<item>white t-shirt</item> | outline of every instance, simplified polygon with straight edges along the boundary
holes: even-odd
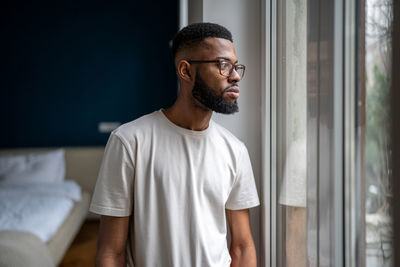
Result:
[[[231,261],[226,239],[227,231],[225,209],[237,210],[249,208],[259,205],[259,202],[248,152],[244,144],[228,131],[211,120],[208,129],[201,131],[193,131],[179,127],[173,123],[160,110],[123,125],[113,131],[106,146],[105,153],[90,208],[91,211],[99,214],[113,216],[131,216],[130,240],[129,245],[135,267],[150,267],[165,266],[178,267],[197,266],[228,267]]]

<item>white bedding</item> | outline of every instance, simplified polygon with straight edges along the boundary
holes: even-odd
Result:
[[[33,233],[46,243],[56,232],[73,207],[75,201],[80,201],[81,197],[81,189],[78,184],[70,180],[54,183],[32,184],[28,185],[0,186],[0,230],[15,230]]]

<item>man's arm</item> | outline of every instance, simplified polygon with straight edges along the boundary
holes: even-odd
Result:
[[[226,210],[226,211],[229,224],[231,232],[231,245],[230,252],[232,260],[231,267],[253,267],[257,266],[256,251],[250,228],[249,209],[239,210]]]
[[[97,244],[96,261],[96,267],[119,267],[126,266],[126,252],[125,252],[129,226],[129,217],[123,217],[101,216],[98,245]]]

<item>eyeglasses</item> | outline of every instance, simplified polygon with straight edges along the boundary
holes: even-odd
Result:
[[[233,64],[231,61],[223,59],[219,59],[215,60],[189,60],[188,63],[192,64],[211,63],[218,63],[220,74],[226,77],[230,77],[234,68],[242,80],[243,77],[245,72],[245,66],[241,64]]]

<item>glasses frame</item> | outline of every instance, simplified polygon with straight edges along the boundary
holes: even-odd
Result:
[[[190,60],[186,61],[190,64],[194,64],[211,63],[218,63],[220,75],[224,76],[225,77],[230,77],[232,74],[234,68],[236,72],[237,72],[241,80],[244,76],[245,72],[245,65],[241,64],[235,64],[229,60],[225,59],[218,59],[214,60]],[[222,72],[221,65],[222,62],[226,62],[230,64],[231,64],[232,67],[231,67],[228,75],[224,75]],[[241,68],[243,71],[242,75],[239,74],[238,69],[239,68]]]

